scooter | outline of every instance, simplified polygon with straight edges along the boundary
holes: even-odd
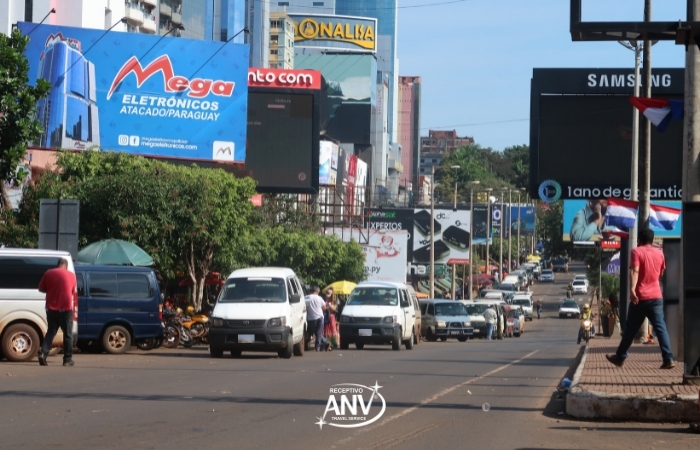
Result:
[[[588,343],[588,342],[592,336],[593,316],[592,316],[588,319],[581,320],[582,336],[586,343]]]

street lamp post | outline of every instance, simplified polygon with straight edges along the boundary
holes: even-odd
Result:
[[[474,220],[473,197],[473,185],[477,185],[481,182],[477,180],[469,182],[472,184],[470,190],[470,227],[469,250],[469,264],[470,268],[469,273],[469,299],[472,300],[473,298],[473,266],[475,260],[473,256],[473,247],[472,243],[474,234],[473,226]]]
[[[521,228],[521,191],[525,190],[525,188],[521,188],[521,189],[522,190],[518,192],[518,213],[517,236],[517,247],[518,247],[516,252],[518,261],[518,265],[519,264],[519,260],[521,248],[520,234]]]
[[[456,263],[452,265],[452,273],[451,294],[451,298],[454,299],[456,298]],[[453,211],[457,211],[457,191],[458,183],[455,177],[454,198]],[[451,165],[451,169],[455,170],[461,167],[458,165]]]
[[[429,254],[430,258],[429,281],[429,295],[431,299],[435,298],[434,293],[434,282],[435,280],[434,263],[434,201],[435,168],[434,164],[431,168],[430,195],[431,208],[430,233],[430,250]]]
[[[508,256],[507,260],[509,261],[508,266],[508,272],[510,272],[512,264],[510,261],[512,257],[512,244],[511,240],[512,230],[512,191],[509,187],[509,206],[508,210],[509,214],[508,229]]]
[[[504,213],[503,215],[504,209],[503,197],[504,191],[508,188],[501,188],[500,216],[500,220],[499,225],[500,223],[499,238],[499,266],[498,270],[499,278],[499,284],[503,274],[503,231]]]
[[[493,189],[489,188],[485,190],[487,194],[487,223],[486,246],[486,255],[485,270],[487,275],[490,275],[490,266],[489,241],[491,234],[491,203],[490,194]]]

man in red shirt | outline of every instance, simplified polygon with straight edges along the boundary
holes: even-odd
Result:
[[[45,305],[48,325],[48,329],[38,356],[40,365],[44,366],[48,365],[46,359],[59,327],[63,333],[63,366],[74,366],[72,358],[73,341],[72,337],[73,319],[73,306],[77,299],[77,284],[75,274],[68,270],[68,261],[62,258],[56,268],[48,270],[43,276],[38,287],[39,291],[46,294],[46,301]]]
[[[652,246],[654,235],[654,231],[647,229],[641,229],[638,236],[638,247],[632,250],[630,261],[630,301],[625,331],[615,355],[605,355],[609,362],[621,368],[627,356],[627,352],[633,341],[645,318],[648,318],[657,336],[661,350],[663,361],[661,369],[671,369],[675,366],[669,338],[664,319],[662,294],[659,281],[666,268],[664,256],[660,250]]]

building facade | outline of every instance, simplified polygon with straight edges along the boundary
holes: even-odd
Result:
[[[429,136],[420,138],[420,174],[427,175],[431,174],[431,167],[440,165],[443,157],[454,149],[475,143],[473,137],[458,137],[456,130],[448,131],[429,130]]]
[[[283,69],[294,69],[294,23],[286,13],[274,12],[270,14],[270,44],[269,67]]]
[[[400,76],[399,81],[398,124],[398,141],[402,148],[402,158],[403,172],[401,176],[400,183],[403,188],[410,191],[417,187],[416,183],[420,174],[420,119],[421,97],[421,78],[414,76]]]

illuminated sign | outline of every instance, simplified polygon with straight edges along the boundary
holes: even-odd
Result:
[[[312,89],[321,90],[321,72],[314,70],[294,70],[278,69],[250,68],[248,72],[248,87],[292,88],[299,89]]]
[[[290,14],[289,16],[295,24],[295,47],[315,47],[362,51],[376,51],[376,32],[377,20],[372,18],[331,15],[318,15]]]

